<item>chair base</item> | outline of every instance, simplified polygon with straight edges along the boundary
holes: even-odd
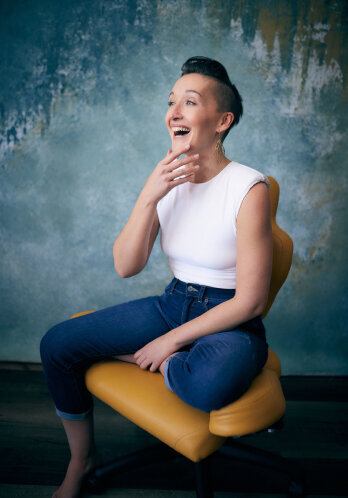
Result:
[[[151,447],[143,449],[115,459],[91,471],[87,476],[84,483],[83,488],[90,493],[95,494],[101,494],[109,487],[109,480],[112,475],[118,472],[137,468],[163,461],[181,458],[185,458],[177,452],[173,450],[163,443],[159,443]],[[211,480],[210,457],[198,462],[193,462],[195,473],[195,481],[197,498],[214,498]]]
[[[211,474],[211,458],[222,458],[256,465],[268,470],[273,470],[285,475],[289,478],[287,491],[289,497],[300,498],[305,496],[305,478],[303,470],[296,463],[276,454],[247,445],[230,438],[225,443],[219,450],[212,455],[198,462],[189,461],[194,465],[196,492],[196,498],[214,498]],[[159,443],[151,447],[120,457],[93,470],[85,479],[84,488],[91,494],[101,494],[108,488],[110,476],[118,472],[138,468],[155,463],[181,458],[186,458],[163,443]]]
[[[300,498],[305,496],[305,474],[303,469],[295,462],[287,459],[278,454],[277,454],[239,442],[234,439],[228,439],[225,443],[215,454],[218,457],[226,458],[229,460],[233,460],[250,464],[254,464],[267,470],[272,470],[287,476],[289,480],[287,492],[289,497]]]
[[[89,492],[93,494],[101,494],[108,488],[111,475],[119,472],[134,469],[155,463],[167,460],[176,459],[182,456],[163,443],[158,443],[158,444],[117,458],[94,469],[86,476],[83,487]]]

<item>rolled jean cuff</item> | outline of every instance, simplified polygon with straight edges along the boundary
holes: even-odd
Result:
[[[179,352],[172,354],[167,360],[164,367],[164,378],[166,386],[169,390],[173,392],[173,390],[170,383],[168,378],[168,374],[169,362],[171,358],[177,354]]]
[[[56,412],[58,416],[64,419],[74,421],[78,421],[86,419],[92,412],[93,408],[92,406],[91,408],[86,411],[86,412],[78,414],[72,414],[64,412],[56,408]]]

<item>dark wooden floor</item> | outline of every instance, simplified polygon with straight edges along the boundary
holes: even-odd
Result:
[[[308,495],[327,496],[348,496],[348,444],[347,430],[348,410],[348,377],[282,377],[281,381],[287,401],[287,409],[283,430],[270,434],[265,432],[242,438],[237,441],[278,453],[299,463],[305,471]],[[40,368],[33,365],[3,365],[0,369],[0,452],[2,464],[0,468],[0,484],[55,486],[61,482],[69,456],[69,452],[60,421],[56,415]],[[107,460],[153,444],[157,440],[97,400],[95,406],[96,440],[103,457]],[[270,496],[274,493],[284,493],[286,488],[285,478],[247,465],[216,459],[213,463],[213,477],[215,489],[222,492],[249,492],[256,496]],[[193,490],[193,475],[190,462],[184,459],[177,459],[173,463],[150,466],[141,471],[130,471],[117,478],[117,487],[127,489],[142,489]]]

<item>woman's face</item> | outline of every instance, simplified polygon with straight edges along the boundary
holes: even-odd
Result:
[[[217,137],[217,129],[223,113],[217,111],[218,105],[213,93],[215,83],[212,78],[199,74],[194,73],[182,76],[175,84],[169,96],[169,107],[165,119],[172,141],[172,150],[175,151],[179,147],[190,144],[190,152],[201,152],[215,148]]]

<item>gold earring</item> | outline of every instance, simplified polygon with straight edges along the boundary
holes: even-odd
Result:
[[[220,132],[218,138],[215,148],[215,150],[216,160],[219,162],[225,154],[225,149],[222,142],[221,138],[222,134]]]

